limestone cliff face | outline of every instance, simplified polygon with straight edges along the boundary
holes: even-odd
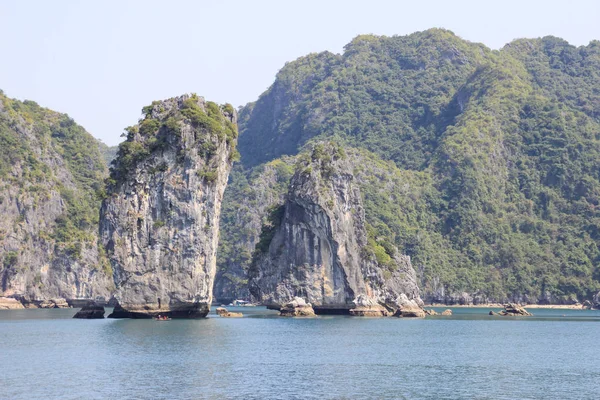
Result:
[[[231,105],[219,106],[194,95],[180,97],[154,103],[144,109],[145,117],[137,126],[128,129],[128,140],[121,146],[111,176],[112,181],[108,195],[101,207],[100,234],[114,271],[114,278],[117,289],[115,297],[119,305],[115,309],[115,317],[145,317],[157,314],[166,314],[176,317],[203,317],[208,313],[212,297],[221,204],[235,150],[237,137],[236,114]]]
[[[289,183],[294,171],[294,159],[286,157],[255,168],[250,171],[244,171],[239,167],[232,170],[230,181],[224,193],[223,207],[220,225],[220,237],[217,262],[217,274],[215,278],[214,295],[218,302],[229,303],[236,299],[250,299],[250,294],[248,290],[247,272],[252,260],[252,254],[259,239],[261,228],[267,217],[270,210],[283,204]]]
[[[21,102],[7,98],[0,92],[0,296],[15,298],[29,306],[35,306],[56,298],[56,304],[64,303],[64,299],[82,299],[109,298],[113,285],[110,269],[97,244],[97,223],[99,202],[94,195],[108,172],[98,150],[96,140],[67,116],[41,107],[30,101]]]
[[[311,154],[300,158],[296,172],[292,179],[284,206],[273,211],[270,226],[264,226],[249,273],[250,292],[262,303],[277,309],[297,296],[311,303],[317,313],[345,313],[359,305],[370,304],[382,306],[393,312],[408,301],[414,306],[421,306],[415,273],[408,257],[393,253],[379,260],[376,254],[378,244],[368,237],[360,192],[354,181],[352,164],[346,159],[343,149],[331,144],[320,144],[314,146]]]

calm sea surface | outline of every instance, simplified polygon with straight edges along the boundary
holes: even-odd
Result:
[[[455,308],[453,317],[430,317],[426,319],[374,319],[337,316],[308,319],[286,319],[262,308],[230,308],[245,314],[243,319],[219,318],[212,313],[208,319],[159,322],[148,320],[71,320],[77,309],[0,311],[0,398],[13,399],[385,399],[600,399],[600,311],[551,310],[531,309],[535,316],[528,318],[487,317],[489,309]]]

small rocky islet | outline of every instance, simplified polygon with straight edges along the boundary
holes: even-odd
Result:
[[[215,313],[221,317],[232,318],[239,318],[243,317],[243,314],[238,312],[231,312],[226,309],[227,308],[222,307],[218,307],[215,311],[217,312]]]
[[[490,311],[489,314],[491,316],[534,316],[520,305],[513,303],[509,303],[504,305],[504,309],[499,312]]]

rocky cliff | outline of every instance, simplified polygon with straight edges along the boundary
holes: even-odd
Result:
[[[110,268],[97,244],[98,201],[96,195],[107,172],[94,138],[67,116],[41,107],[31,101],[22,102],[7,98],[0,91],[0,216],[0,296],[13,297],[29,306],[39,305],[55,298],[57,304],[65,304],[63,299],[109,297],[112,285]]]
[[[239,165],[233,169],[229,182],[224,195],[222,215],[220,223],[220,237],[217,262],[217,274],[215,279],[214,294],[218,302],[228,303],[236,299],[249,299],[250,295],[248,289],[247,272],[252,260],[252,254],[258,241],[262,225],[266,222],[270,210],[283,204],[289,183],[294,171],[294,159],[285,157],[258,167],[250,171],[244,171]]]
[[[115,296],[118,304],[113,317],[146,317],[158,314],[165,314],[175,317],[203,317],[208,313],[212,297],[221,204],[231,165],[236,153],[235,147],[237,139],[236,114],[231,105],[219,106],[194,95],[186,95],[155,103],[143,109],[144,117],[139,124],[127,129],[127,140],[121,145],[113,167],[107,197],[101,206],[100,235],[112,265],[117,290]]]
[[[260,302],[274,308],[279,308],[299,296],[311,304],[317,313],[348,313],[359,306],[363,308],[384,308],[388,313],[407,305],[417,308],[422,304],[416,282],[416,276],[408,257],[401,255],[391,246],[386,250],[368,234],[359,186],[354,182],[353,167],[342,148],[332,143],[318,143],[307,153],[299,159],[295,173],[291,180],[285,204],[272,210],[269,223],[263,227],[249,274],[250,292]]]

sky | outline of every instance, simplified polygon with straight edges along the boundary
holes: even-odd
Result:
[[[0,87],[8,97],[33,100],[45,107],[68,114],[95,136],[110,145],[118,145],[123,128],[137,123],[142,107],[154,101],[192,92],[219,103],[230,103],[237,107],[253,101],[272,84],[277,72],[285,63],[312,52],[329,51],[341,53],[344,45],[360,34],[403,35],[435,27],[450,29],[464,39],[498,49],[515,38],[532,38],[550,35],[561,37],[578,46],[600,39],[600,1],[513,1],[509,0],[495,1],[381,1],[329,0],[277,1],[259,0],[197,1],[112,0],[82,1],[52,0],[0,1]]]

